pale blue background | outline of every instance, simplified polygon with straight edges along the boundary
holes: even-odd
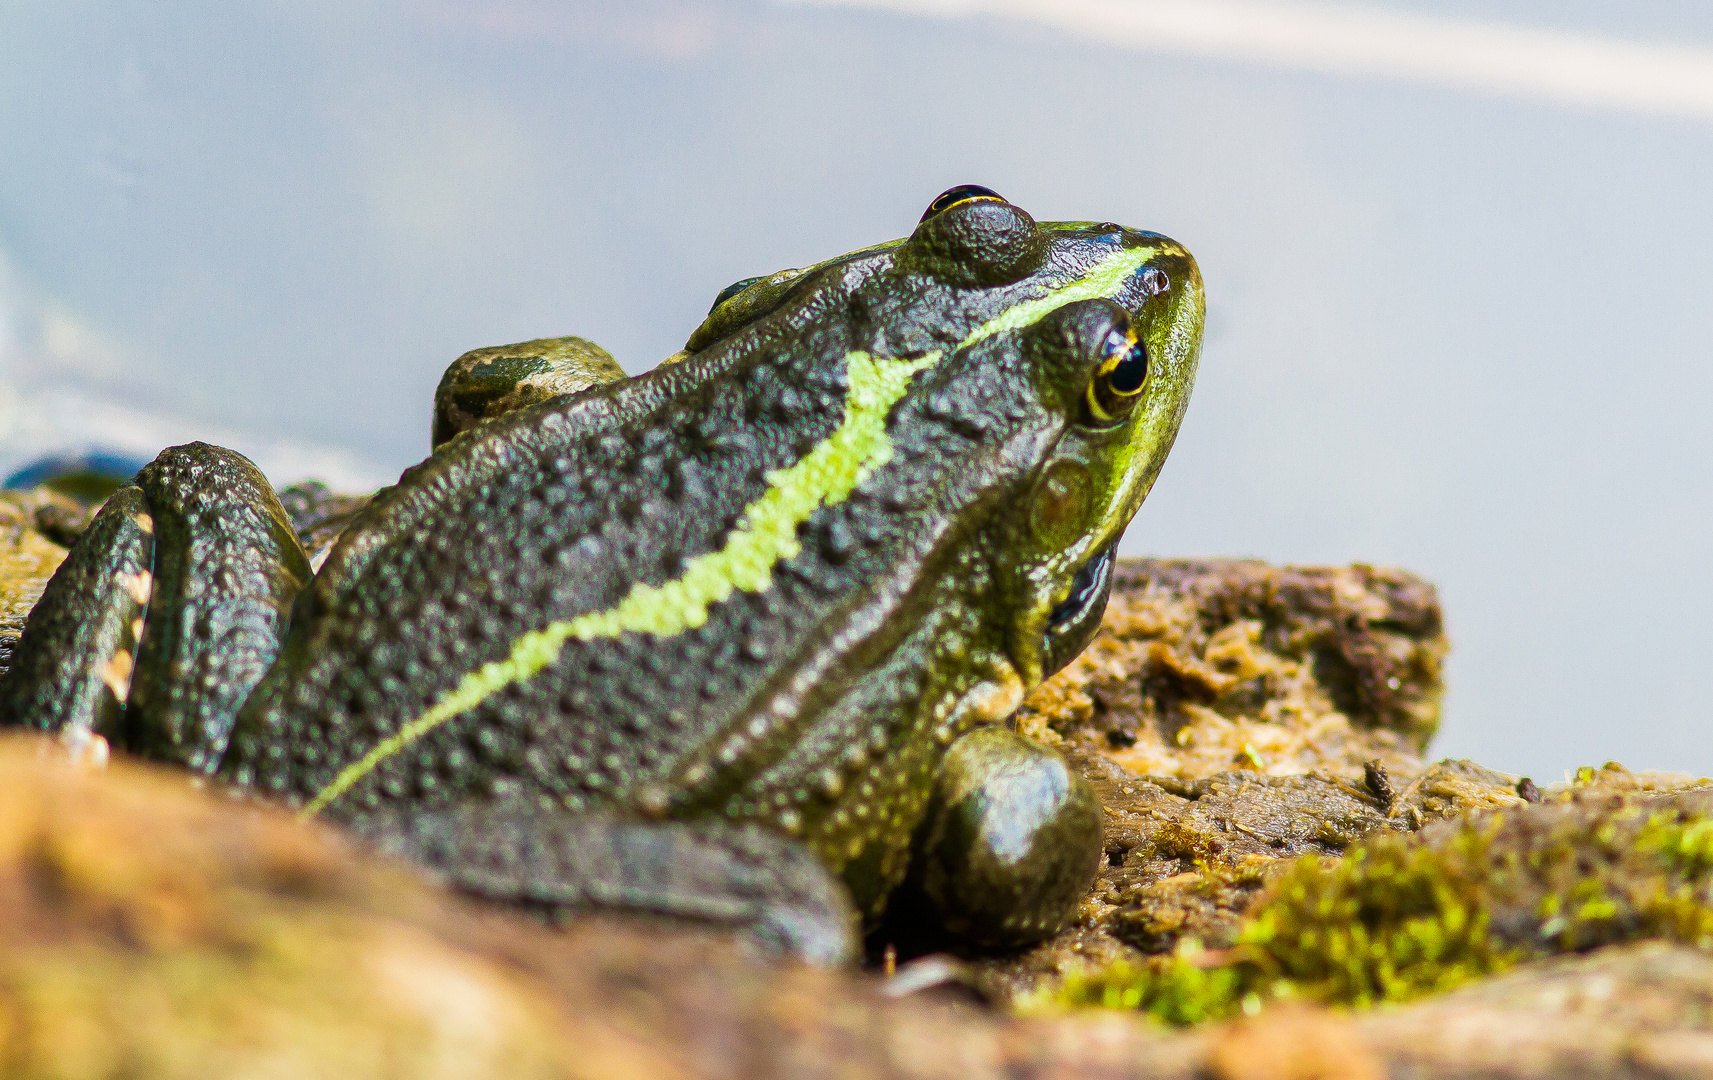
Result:
[[[447,361],[473,346],[575,332],[604,343],[634,372],[677,348],[725,283],[906,233],[938,190],[970,180],[995,187],[1039,217],[1110,218],[1171,233],[1198,253],[1210,291],[1210,327],[1201,381],[1175,456],[1125,542],[1130,553],[1255,555],[1278,561],[1399,563],[1440,583],[1455,644],[1441,751],[1549,780],[1586,761],[1713,772],[1705,671],[1713,640],[1709,558],[1713,123],[1506,100],[1476,92],[1284,71],[1237,62],[1139,54],[1016,23],[745,3],[572,6],[541,1],[347,4],[79,3],[0,3],[0,467],[79,437],[91,423],[134,450],[205,434],[253,452],[281,483],[313,470],[350,484],[384,481],[426,452],[430,391]],[[1394,5],[1636,38],[1713,44],[1713,7],[1691,1],[1466,3]]]

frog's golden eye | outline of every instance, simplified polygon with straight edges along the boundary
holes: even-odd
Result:
[[[709,310],[710,314],[722,304],[733,297],[744,291],[753,284],[763,279],[759,276],[742,279],[731,284],[720,291]]]
[[[1137,338],[1134,329],[1113,327],[1108,333],[1101,347],[1101,359],[1090,381],[1086,395],[1086,406],[1091,420],[1099,426],[1121,421],[1131,410],[1139,399],[1146,383],[1150,364],[1146,345]]]
[[[980,185],[966,184],[951,188],[937,196],[919,220],[919,224],[956,206],[975,201],[988,201],[1005,202],[1004,198],[991,189]]]

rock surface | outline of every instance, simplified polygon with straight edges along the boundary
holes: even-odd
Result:
[[[1132,773],[1195,779],[1238,768],[1277,777],[1319,771],[1360,780],[1365,762],[1377,759],[1395,776],[1421,773],[1420,756],[1438,725],[1442,661],[1448,649],[1436,592],[1431,585],[1403,571],[1363,566],[1340,568],[1280,568],[1253,560],[1121,560],[1101,633],[1086,651],[1029,697],[1018,725],[1036,737],[1104,756]]]
[[[1416,830],[1427,821],[1521,801],[1514,778],[1462,761],[1425,766],[1421,755],[1438,722],[1441,662],[1448,648],[1434,587],[1403,571],[1369,567],[1281,568],[1250,560],[1144,560],[1121,561],[1101,632],[1082,655],[1031,695],[1018,719],[1019,729],[1064,750],[1095,785],[1106,809],[1106,861],[1076,928],[1020,956],[973,959],[972,981],[991,1000],[1017,1001],[1049,993],[1064,981],[1120,966],[1146,967],[1189,939],[1214,949],[1232,943],[1245,910],[1288,860],[1304,855],[1333,856],[1373,834]]]
[[[318,827],[194,786],[182,775],[116,760],[106,771],[72,765],[50,739],[0,739],[0,1077],[326,1076],[1003,1077],[1713,1077],[1713,796],[1695,782],[1588,769],[1571,785],[1548,789],[1465,762],[1424,763],[1438,715],[1441,616],[1432,587],[1406,573],[1375,568],[1291,569],[1244,561],[1135,560],[1122,565],[1103,631],[1089,650],[1028,700],[1019,728],[1060,748],[1098,787],[1106,809],[1106,864],[1073,929],[1023,954],[912,957],[909,928],[884,927],[872,943],[877,958],[895,943],[906,960],[896,977],[785,964],[713,932],[615,919],[586,919],[558,928],[477,906]],[[45,495],[7,493],[0,509],[0,662],[81,519]],[[1347,983],[1402,1000],[1420,988],[1358,964],[1343,984],[1319,968],[1326,950],[1300,946],[1322,908],[1388,966],[1452,988],[1384,1009],[1343,1014],[1313,1004]],[[360,503],[310,489],[301,495],[305,541],[323,545]],[[1173,1029],[1135,1010],[1182,1020],[1236,1013],[1240,1019]],[[1422,869],[1423,902],[1397,887],[1399,866]],[[1413,947],[1431,939],[1439,968],[1414,967]],[[1498,861],[1512,867],[1501,888],[1487,872]]]
[[[0,677],[9,668],[12,654],[29,612],[88,518],[85,511],[72,500],[41,487],[28,492],[0,491]]]
[[[195,788],[179,773],[117,761],[104,772],[70,764],[50,740],[17,735],[0,742],[0,898],[0,1075],[30,1078],[296,1076],[687,1078],[859,1077],[1073,1077],[1177,1078],[1713,1076],[1713,958],[1698,948],[1650,942],[1539,962],[1400,1009],[1349,1016],[1288,1004],[1236,1022],[1175,1034],[1134,1014],[1106,1009],[1015,1018],[939,990],[894,997],[880,976],[777,962],[710,933],[591,918],[557,930],[472,905],[355,848],[334,832]]]

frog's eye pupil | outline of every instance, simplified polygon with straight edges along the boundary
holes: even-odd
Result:
[[[723,303],[737,295],[762,278],[758,276],[742,279],[731,284],[720,291],[709,310],[710,314]]]
[[[1107,376],[1108,383],[1114,393],[1123,396],[1134,395],[1141,390],[1145,382],[1149,365],[1146,347],[1143,343],[1137,342],[1128,353]]]
[[[989,200],[1004,202],[1003,197],[991,189],[981,185],[967,184],[950,188],[936,197],[919,220],[919,223],[944,212],[955,206],[968,202]]]

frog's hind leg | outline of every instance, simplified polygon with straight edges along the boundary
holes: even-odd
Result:
[[[195,443],[167,449],[138,474],[135,485],[117,491],[54,576],[26,626],[13,669],[0,687],[0,722],[69,733],[94,732],[133,752],[208,772],[219,766],[238,707],[279,652],[293,601],[310,576],[307,560],[271,486],[251,462],[231,450]]]
[[[804,845],[755,823],[646,821],[481,804],[450,811],[410,812],[367,828],[382,850],[437,870],[455,888],[492,900],[557,912],[601,911],[658,915],[721,926],[772,949],[789,952],[815,963],[843,963],[855,955],[857,919],[847,893]]]
[[[155,526],[154,586],[127,717],[127,743],[133,752],[210,773],[219,766],[239,707],[277,656],[288,628],[293,602],[311,576],[306,556],[272,486],[251,461],[233,451],[199,442],[166,450],[138,474]]]
[[[0,726],[25,727],[61,734],[74,743],[84,743],[92,733],[113,742],[119,739],[152,586],[154,526],[141,488],[126,485],[113,493],[56,571],[31,614],[6,676],[0,683]]]

